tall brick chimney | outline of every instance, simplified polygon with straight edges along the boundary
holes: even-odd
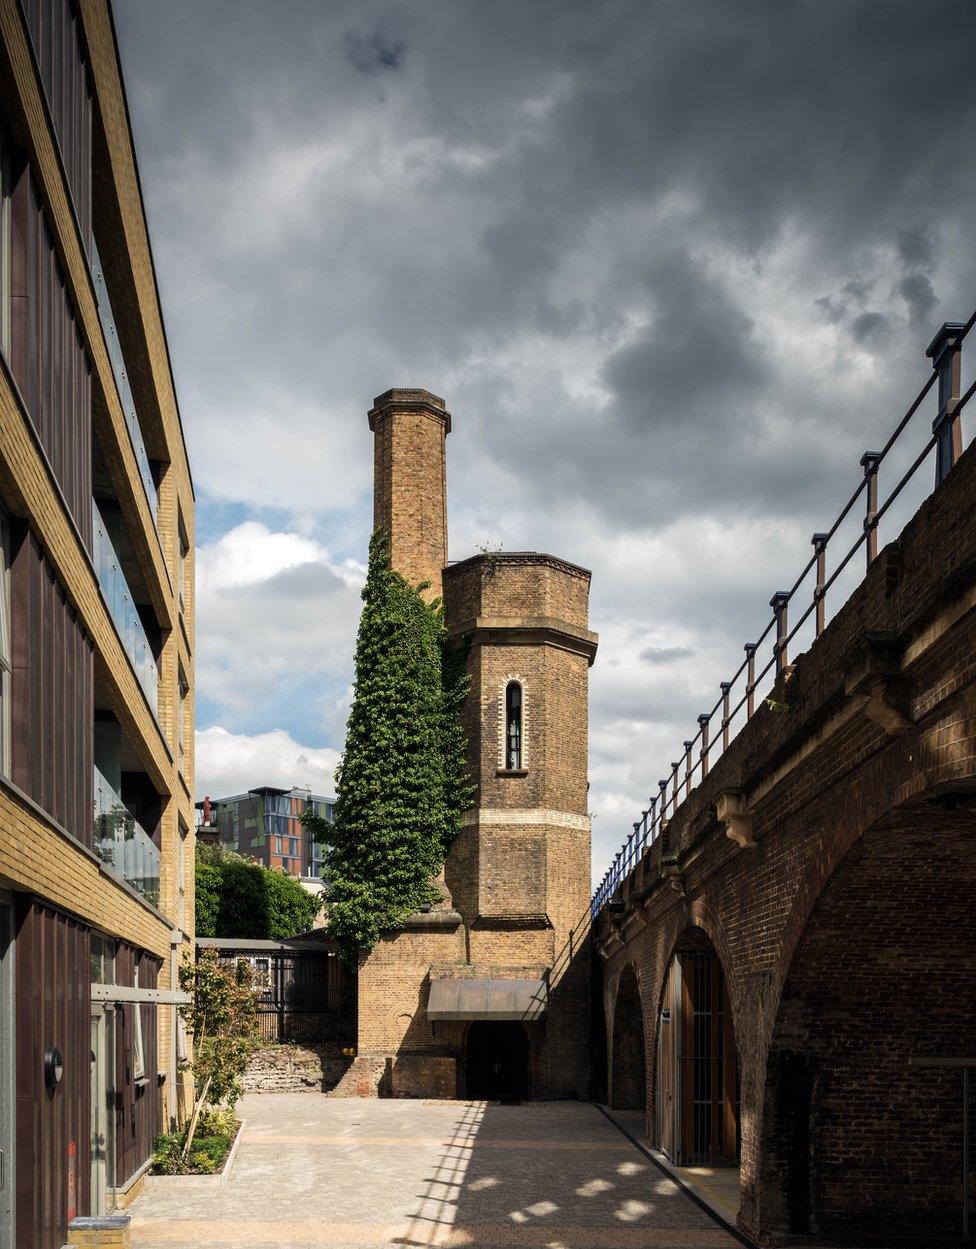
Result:
[[[367,419],[374,434],[374,527],[383,527],[390,536],[391,566],[413,584],[430,581],[430,589],[423,594],[429,600],[442,595],[442,571],[447,561],[446,476],[445,440],[452,423],[442,398],[421,389],[392,389],[377,397]]]

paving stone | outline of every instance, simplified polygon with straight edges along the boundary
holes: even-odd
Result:
[[[693,1202],[590,1104],[570,1102],[501,1106],[490,1103],[339,1099],[313,1094],[247,1096],[240,1106],[248,1125],[231,1175],[221,1188],[204,1192],[147,1191],[132,1206],[132,1244],[139,1249],[286,1249],[319,1245],[334,1249],[391,1249],[396,1246],[435,1246],[447,1249],[526,1247],[533,1249],[733,1249],[739,1242]]]

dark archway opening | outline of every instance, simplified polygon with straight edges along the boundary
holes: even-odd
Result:
[[[517,1020],[503,1021],[476,1021],[469,1025],[466,1041],[466,1085],[468,1098],[516,1102],[527,1098],[529,1090],[529,1044],[525,1026]]]
[[[620,978],[614,1010],[611,1055],[612,1065],[610,1087],[611,1107],[618,1110],[644,1113],[646,1106],[646,1066],[644,1020],[637,978],[633,966],[627,965]]]
[[[739,1153],[739,1076],[731,1004],[721,964],[708,937],[701,928],[689,928],[679,939],[666,976],[658,1022],[655,1111],[655,1140],[659,1147],[678,1165],[737,1166]]]
[[[857,1238],[858,1243],[956,1244],[962,1229],[963,1114],[961,1069],[918,1066],[918,1059],[976,1057],[976,922],[976,822],[972,810],[941,811],[933,804],[903,812],[868,831],[842,861],[822,891],[796,947],[782,992],[767,1058],[758,1190],[760,1197],[757,1224],[764,1235],[814,1235],[825,1240]]]

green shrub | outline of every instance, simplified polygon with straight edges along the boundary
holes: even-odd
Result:
[[[163,1175],[194,1174],[213,1174],[221,1169],[232,1146],[239,1124],[232,1114],[224,1109],[204,1111],[200,1117],[198,1129],[187,1158],[183,1158],[186,1135],[185,1130],[160,1136],[155,1139],[150,1168],[152,1174]]]
[[[199,847],[195,871],[196,904],[195,909],[197,936],[272,939],[278,940],[297,935],[310,929],[321,906],[320,898],[306,890],[297,879],[279,870],[270,869],[219,847]]]

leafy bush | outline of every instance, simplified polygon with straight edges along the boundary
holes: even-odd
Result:
[[[213,864],[203,861],[198,858],[195,870],[195,918],[196,936],[211,937],[217,936],[217,927],[220,902],[222,875],[220,868]]]
[[[201,1114],[189,1153],[185,1157],[186,1130],[158,1136],[154,1142],[150,1172],[159,1175],[212,1174],[220,1170],[233,1144],[240,1123],[228,1111],[206,1111]]]
[[[420,593],[426,586],[413,587],[390,567],[387,537],[379,530],[372,536],[355,657],[356,678],[343,759],[336,773],[335,823],[330,825],[308,810],[301,818],[316,838],[328,844],[328,929],[347,961],[368,952],[383,932],[396,928],[408,915],[441,898],[434,881],[474,794],[459,715],[468,688],[464,650],[447,647],[441,603],[427,604]]]
[[[197,936],[271,939],[280,940],[309,930],[321,906],[321,899],[304,888],[298,880],[279,870],[270,869],[219,847],[200,846],[198,850],[195,874],[196,903],[195,904]]]

